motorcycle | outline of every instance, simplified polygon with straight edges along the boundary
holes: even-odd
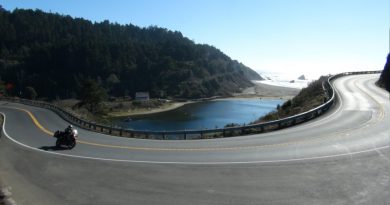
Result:
[[[54,133],[54,137],[57,138],[56,143],[56,147],[59,148],[65,147],[68,149],[73,149],[76,145],[76,140],[78,136],[77,130],[73,130],[71,133],[60,131],[59,130]]]

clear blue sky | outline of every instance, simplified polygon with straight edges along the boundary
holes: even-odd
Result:
[[[25,8],[39,9],[83,18],[95,21],[107,20],[123,24],[129,23],[143,27],[153,25],[179,31],[197,43],[205,43],[215,46],[231,57],[260,72],[277,72],[312,75],[325,74],[351,70],[365,70],[382,69],[388,52],[389,42],[389,0],[112,0],[108,1],[98,0],[0,0],[0,4],[6,9]]]

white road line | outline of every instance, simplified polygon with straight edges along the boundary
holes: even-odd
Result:
[[[352,155],[362,154],[365,153],[374,152],[378,153],[379,150],[387,149],[390,148],[390,145],[380,147],[376,147],[372,149],[363,150],[354,152],[350,152],[342,154],[329,155],[314,157],[301,158],[283,159],[279,160],[247,161],[217,162],[219,161],[211,162],[192,162],[170,161],[158,161],[136,160],[126,160],[105,158],[91,157],[75,155],[59,153],[56,152],[46,151],[33,147],[29,146],[18,141],[9,136],[5,129],[6,120],[6,116],[4,113],[0,112],[4,119],[3,123],[2,130],[6,137],[15,143],[23,147],[37,151],[43,153],[75,158],[81,159],[96,160],[104,161],[121,162],[134,163],[157,164],[171,164],[194,165],[218,165],[241,164],[264,164],[273,163],[292,162],[296,162],[310,160],[323,159],[327,159],[340,157],[347,156],[352,157]]]
[[[352,155],[360,154],[365,153],[374,152],[378,153],[379,150],[387,149],[390,148],[390,145],[379,147],[375,147],[371,149],[368,149],[354,152],[350,152],[350,150],[347,150],[347,153],[321,156],[315,157],[309,157],[286,159],[275,160],[241,161],[223,162],[219,161],[211,162],[195,162],[173,161],[159,161],[137,160],[114,159],[108,158],[104,158],[83,156],[68,154],[60,153],[49,151],[45,151],[22,143],[16,140],[9,136],[5,129],[6,119],[6,115],[0,111],[0,113],[4,118],[2,129],[6,137],[15,143],[23,147],[36,151],[44,153],[68,157],[83,159],[98,160],[104,161],[121,162],[136,163],[159,164],[175,164],[202,165],[235,164],[257,164],[270,163],[293,162],[309,160],[333,158],[347,156],[352,157]],[[321,121],[328,119],[340,111],[343,105],[340,94],[337,89],[335,89],[337,97],[339,95],[339,106],[335,112],[328,116],[320,120]]]

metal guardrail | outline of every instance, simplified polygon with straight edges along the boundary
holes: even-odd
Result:
[[[335,92],[333,87],[331,81],[337,78],[348,75],[371,74],[379,73],[382,71],[364,71],[362,72],[351,72],[341,73],[330,77],[322,84],[327,100],[322,105],[305,112],[292,116],[277,120],[242,126],[215,129],[193,130],[163,131],[156,131],[138,130],[126,129],[119,127],[104,125],[82,119],[63,109],[50,103],[17,98],[0,98],[2,100],[40,107],[52,110],[68,122],[75,124],[83,128],[97,132],[113,135],[125,137],[148,139],[199,139],[216,138],[229,137],[250,134],[261,133],[285,128],[306,122],[323,114],[335,103]]]

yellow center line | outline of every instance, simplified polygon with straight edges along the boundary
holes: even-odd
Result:
[[[14,109],[26,112],[30,117],[36,126],[45,133],[51,136],[55,135],[54,134],[54,133],[50,131],[43,127],[31,112],[27,110],[19,108],[12,108]]]
[[[302,140],[302,141],[289,142],[276,144],[262,145],[249,146],[233,147],[225,147],[203,148],[161,148],[145,147],[123,146],[115,145],[111,145],[96,143],[81,140],[77,140],[78,143],[96,146],[100,147],[113,148],[121,149],[136,150],[162,151],[208,151],[229,150],[254,149],[259,148],[284,146],[296,144],[300,144],[304,142],[306,142]],[[33,114],[29,111],[25,109],[19,108],[11,108],[14,109],[19,110],[27,113],[32,120],[35,125],[42,131],[50,136],[54,136],[54,133],[50,131],[43,127]],[[309,140],[312,141],[316,141],[319,139],[314,139],[316,140]]]
[[[367,92],[360,87],[356,82],[355,80],[354,84],[356,87],[368,97],[372,99],[379,107],[379,117],[378,117],[376,122],[382,121],[384,119],[385,115],[384,108],[382,104],[373,97]],[[358,78],[361,79],[363,78]]]
[[[352,128],[340,131],[332,133],[337,135],[329,138],[329,135],[319,136],[315,138],[311,139],[293,141],[275,144],[257,145],[249,146],[227,147],[198,148],[164,148],[142,147],[110,145],[90,142],[81,140],[77,140],[78,143],[95,146],[109,148],[123,149],[134,150],[160,151],[210,151],[233,150],[256,149],[262,148],[273,147],[279,147],[311,143],[316,142],[321,142],[326,140],[324,139],[334,138],[344,138],[348,136],[342,135],[356,128]],[[33,114],[29,111],[25,109],[19,108],[12,108],[14,109],[22,111],[27,113],[30,117],[35,125],[41,130],[52,137],[54,133],[50,131],[43,127]],[[380,114],[379,119],[377,122],[383,119],[384,115],[383,106],[379,103],[380,109]],[[375,98],[370,97],[375,101]],[[370,121],[365,123],[365,124],[369,123],[372,119]],[[357,86],[360,90],[364,91]]]

